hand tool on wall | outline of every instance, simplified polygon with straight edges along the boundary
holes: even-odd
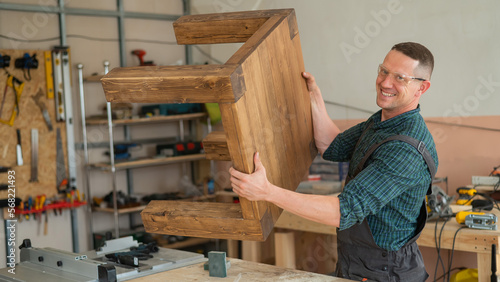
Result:
[[[28,81],[32,80],[31,79],[30,69],[37,69],[38,67],[38,61],[36,57],[36,53],[35,53],[31,56],[27,53],[25,53],[22,58],[19,58],[15,60],[15,68],[23,69],[24,74],[24,78]]]
[[[49,130],[50,132],[53,129],[49,114],[46,106],[44,102],[41,100],[43,95],[43,92],[41,88],[40,87],[36,95],[34,96],[32,96],[32,98],[40,109],[42,113],[42,115]]]
[[[6,68],[10,66],[10,62],[11,58],[9,55],[3,55],[3,57],[0,53],[0,68]]]
[[[20,211],[24,211],[24,203],[22,200],[19,205],[19,209]],[[22,222],[23,215],[20,213],[19,212],[18,217],[19,222]]]
[[[35,197],[35,202],[33,215],[35,220],[39,219],[40,217],[39,218],[40,202],[40,198],[41,196],[39,195]],[[40,220],[39,223],[41,222]]]
[[[65,121],[64,94],[63,66],[62,62],[63,58],[62,50],[58,49],[55,49],[52,54],[54,81],[54,93],[56,108],[56,121],[60,122]]]
[[[38,182],[38,130],[36,129],[32,129],[31,132],[31,177],[29,181],[32,182]]]
[[[24,216],[26,220],[29,220],[29,213],[26,213],[30,210],[29,209],[28,207],[29,203],[30,202],[27,201],[23,202],[23,211],[25,212]]]
[[[48,215],[46,211],[44,210],[43,210],[46,206],[46,197],[44,194],[40,196],[39,209],[42,212],[39,212],[39,219],[41,223],[42,219],[42,216],[45,215],[44,230],[44,235],[46,235],[48,231],[47,229],[48,227]]]
[[[63,192],[66,190],[67,182],[66,170],[64,154],[63,150],[62,143],[60,128],[57,128],[56,133],[56,179],[57,189],[59,193]]]
[[[8,74],[1,105],[0,106],[0,122],[8,125],[13,126],[15,119],[20,113],[19,103],[22,92],[24,88],[24,83],[12,75]],[[14,102],[13,106],[9,120],[2,120],[1,118],[5,101],[9,87],[13,89],[14,95]]]
[[[26,214],[26,219],[29,220],[30,216],[28,215],[32,213],[31,212],[33,208],[33,200],[31,196],[29,196],[28,200],[28,204],[26,205],[27,209],[30,212]]]
[[[20,129],[18,129],[16,130],[17,136],[17,140],[18,142],[16,146],[17,161],[17,165],[20,166],[24,165],[23,164],[23,159],[21,143],[21,136]]]
[[[0,166],[0,173],[4,173],[9,171],[13,168],[9,167]]]
[[[47,97],[49,99],[53,99],[54,97],[54,84],[53,79],[52,58],[52,52],[50,51],[46,51],[44,52],[45,66],[46,77]]]
[[[144,61],[143,57],[145,56],[146,52],[144,50],[140,49],[135,49],[137,50],[132,50],[132,54],[137,56],[138,57],[140,62],[140,66],[154,66],[156,65],[152,62],[154,61]]]

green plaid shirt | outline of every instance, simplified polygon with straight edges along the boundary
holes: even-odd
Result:
[[[420,209],[431,181],[430,173],[424,160],[420,153],[411,145],[401,141],[392,141],[386,143],[375,150],[365,164],[365,169],[347,184],[339,196],[341,217],[340,222],[340,230],[347,229],[355,224],[360,223],[366,218],[376,243],[379,247],[393,251],[400,249],[414,234]],[[368,120],[353,127],[338,135],[323,154],[325,160],[350,162],[349,174],[353,173],[358,164],[371,146],[391,136],[400,134],[412,137],[423,142],[433,158],[437,169],[438,159],[434,141],[421,115],[419,106],[417,109],[407,112],[385,121],[381,122],[381,110],[374,114]],[[356,150],[355,146],[363,131],[368,125],[373,120],[371,128],[365,133]]]

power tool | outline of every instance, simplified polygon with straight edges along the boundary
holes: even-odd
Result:
[[[432,186],[432,193],[426,196],[427,210],[427,220],[435,219],[440,217],[444,217],[451,216],[453,213],[449,205],[453,201],[454,197],[449,196],[438,186]]]
[[[460,224],[464,224],[470,228],[490,230],[497,230],[497,216],[491,213],[478,212],[466,211],[461,211],[456,214],[456,221]]]
[[[456,190],[459,195],[459,198],[456,203],[458,205],[471,205],[472,201],[472,198],[477,194],[477,190],[473,188],[465,187],[460,187]]]
[[[132,54],[137,56],[138,57],[140,62],[140,66],[154,66],[156,65],[152,62],[154,61],[144,61],[143,57],[144,57],[146,53],[147,52],[141,49],[135,49],[137,50],[132,50]]]

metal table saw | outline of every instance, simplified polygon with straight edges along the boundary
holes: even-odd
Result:
[[[95,281],[124,281],[207,261],[208,259],[201,254],[171,249],[155,247],[153,251],[149,250],[144,256],[140,251],[147,245],[140,244],[131,237],[122,238],[106,241],[104,246],[95,251],[94,250],[80,254],[63,251],[51,248],[33,248],[29,239],[24,239],[20,253],[20,262],[16,264],[13,275],[9,268],[0,269],[0,281],[24,281],[28,282],[76,281],[80,282]]]

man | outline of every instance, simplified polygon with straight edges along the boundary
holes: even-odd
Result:
[[[427,277],[421,254],[415,242],[425,224],[426,217],[425,198],[436,170],[438,160],[434,142],[419,112],[419,99],[429,88],[434,61],[430,51],[419,43],[407,42],[394,45],[379,67],[376,82],[377,104],[381,109],[367,120],[342,133],[328,116],[322,96],[313,76],[303,72],[310,93],[315,143],[324,159],[334,161],[350,161],[349,173],[342,193],[337,197],[301,194],[275,186],[267,180],[266,173],[257,152],[254,157],[255,173],[245,174],[230,168],[232,187],[238,195],[254,201],[262,200],[271,202],[284,209],[308,219],[338,227],[338,253],[337,276],[363,281],[424,281]]]

